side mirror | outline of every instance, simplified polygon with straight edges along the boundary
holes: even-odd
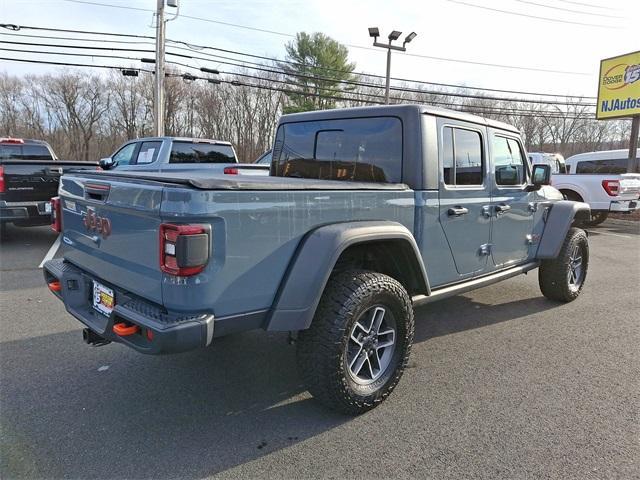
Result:
[[[534,191],[538,190],[543,186],[550,185],[551,173],[551,166],[546,164],[537,164],[532,166],[532,183],[528,186],[527,191]]]
[[[108,157],[99,160],[99,166],[104,170],[108,170],[114,167],[115,163],[112,158]]]

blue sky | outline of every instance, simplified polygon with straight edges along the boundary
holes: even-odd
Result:
[[[408,47],[408,53],[514,66],[581,73],[565,74],[493,67],[393,54],[392,76],[430,81],[495,88],[578,95],[595,96],[599,59],[640,49],[640,41],[637,34],[640,15],[640,0],[622,0],[611,2],[600,0],[441,0],[405,1],[263,0],[229,1],[181,0],[180,17],[168,24],[167,36],[172,39],[280,58],[284,57],[284,44],[292,38],[287,36],[187,18],[191,16],[293,35],[298,31],[321,31],[350,46],[350,57],[360,71],[384,74],[386,53],[380,49],[356,48],[371,46],[366,27],[378,26],[384,36],[392,29],[417,32],[418,36]],[[156,0],[88,0],[97,3],[151,10],[142,11],[78,3],[67,0],[0,0],[0,22],[36,26],[153,35],[151,9],[155,10]],[[55,71],[60,67],[36,66],[0,61],[0,69],[17,75]],[[44,58],[40,55],[20,54],[4,51],[0,55],[15,58]],[[94,59],[95,63],[127,64],[123,62]],[[48,57],[56,61],[66,61],[70,57]],[[216,67],[215,63],[200,62],[199,66]],[[12,40],[11,35],[0,35],[0,41]],[[92,58],[78,58],[77,62],[90,63]]]

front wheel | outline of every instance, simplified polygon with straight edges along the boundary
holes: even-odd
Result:
[[[565,302],[574,301],[579,295],[585,283],[589,261],[589,249],[587,235],[581,228],[571,228],[567,234],[559,255],[556,259],[543,260],[539,270],[539,286],[544,296],[550,299]]]
[[[300,332],[297,347],[298,367],[309,391],[320,402],[331,409],[350,414],[360,414],[373,408],[387,398],[399,381],[408,361],[414,333],[414,319],[411,301],[408,294],[401,284],[387,275],[359,270],[352,270],[332,275],[326,287],[310,328]]]

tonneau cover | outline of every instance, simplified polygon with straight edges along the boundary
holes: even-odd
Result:
[[[98,179],[103,176],[105,180],[115,177],[122,179],[145,180],[171,184],[177,184],[188,185],[198,189],[207,190],[341,190],[409,190],[408,186],[404,184],[398,184],[307,179],[295,178],[290,177],[225,175],[209,173],[204,171],[172,172],[92,171],[87,171],[80,173],[84,176]]]

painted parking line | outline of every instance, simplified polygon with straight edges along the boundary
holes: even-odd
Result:
[[[42,268],[45,262],[46,262],[54,257],[58,250],[60,245],[60,239],[61,235],[59,235],[54,242],[47,253],[38,267],[38,268]]]

